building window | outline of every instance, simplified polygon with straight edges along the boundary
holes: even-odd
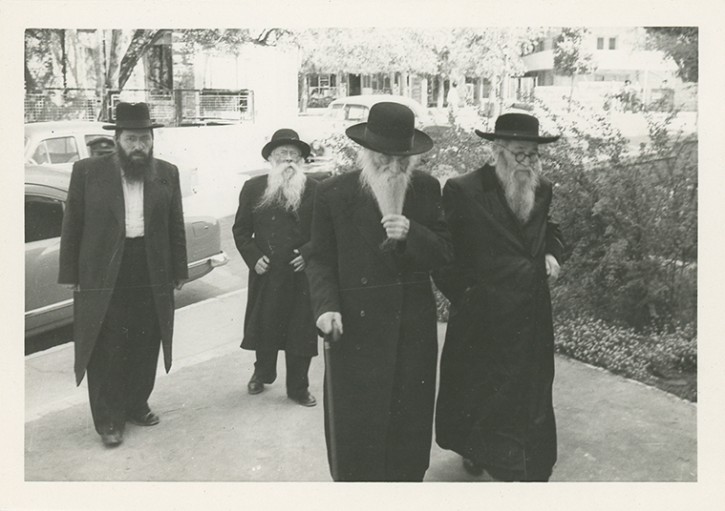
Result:
[[[597,40],[597,50],[603,50],[604,48],[604,38],[602,37],[598,37]]]
[[[615,50],[616,48],[616,37],[613,37],[609,38],[609,50]]]

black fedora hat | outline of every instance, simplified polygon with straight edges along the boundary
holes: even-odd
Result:
[[[271,139],[262,149],[262,155],[265,160],[267,160],[271,152],[276,148],[283,145],[292,145],[297,147],[301,150],[303,159],[310,155],[310,146],[306,143],[300,140],[297,132],[291,129],[282,128],[278,130],[273,134]]]
[[[539,136],[539,122],[537,118],[528,114],[516,113],[508,113],[498,117],[495,124],[495,129],[493,133],[475,130],[476,134],[484,139],[492,141],[496,139],[530,141],[543,144],[553,142],[559,139],[560,135],[552,136]]]
[[[414,127],[415,120],[413,111],[405,105],[393,102],[380,102],[371,107],[367,122],[360,123],[349,127],[346,131],[346,135],[361,146],[383,154],[402,156],[419,154],[429,151],[433,146],[433,141],[428,135]]]
[[[102,127],[107,130],[130,129],[150,129],[162,127],[164,125],[151,122],[149,107],[147,103],[141,102],[135,103],[119,102],[116,107],[116,119],[115,124],[105,125]]]

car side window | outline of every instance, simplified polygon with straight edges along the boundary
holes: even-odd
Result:
[[[30,195],[26,195],[25,200],[25,243],[43,240],[59,237],[61,233],[63,216],[63,202],[59,200],[46,197]]]
[[[42,142],[46,147],[48,159],[45,163],[58,164],[73,162],[80,159],[80,155],[74,137],[59,137],[57,138],[47,139]],[[35,158],[36,163],[41,163]]]
[[[33,162],[40,165],[42,164],[46,164],[50,163],[50,158],[46,147],[45,140],[38,145],[38,146],[33,154],[32,158]]]
[[[350,105],[348,109],[347,116],[347,120],[354,121],[364,121],[366,120],[368,108],[364,106]]]

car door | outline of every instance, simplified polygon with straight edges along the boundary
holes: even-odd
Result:
[[[59,260],[60,237],[64,207],[65,193],[58,189],[37,185],[26,185],[25,192],[25,324],[26,336],[31,335],[72,322],[72,291],[57,284]]]

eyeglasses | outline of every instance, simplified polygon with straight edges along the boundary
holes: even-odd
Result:
[[[496,144],[500,147],[512,155],[517,163],[524,164],[524,162],[527,158],[531,164],[536,164],[540,158],[540,154],[537,152],[533,152],[527,153],[522,151],[520,152],[514,152],[510,150],[501,144]]]
[[[288,148],[281,147],[274,149],[271,153],[272,156],[279,158],[287,159],[291,159],[295,160],[301,158],[301,152],[294,148]]]

